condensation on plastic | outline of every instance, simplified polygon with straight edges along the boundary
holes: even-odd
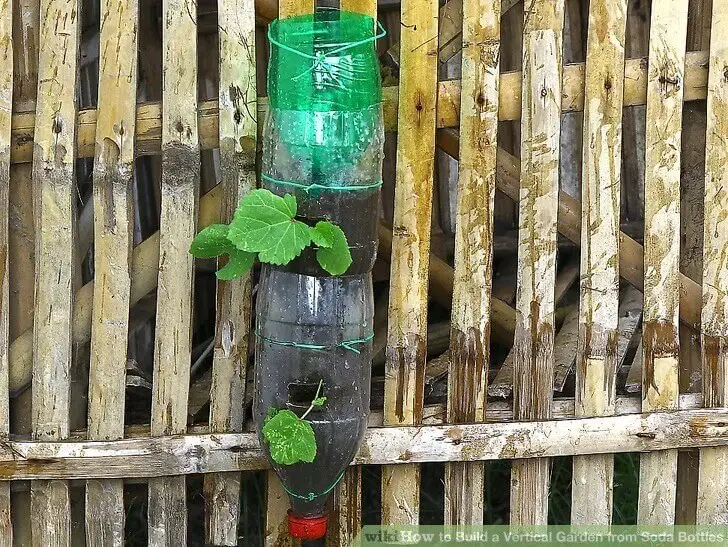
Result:
[[[305,412],[314,396],[319,382],[323,381],[322,395],[327,397],[325,404],[308,415],[317,440],[317,455],[312,463],[300,463],[290,466],[272,464],[291,496],[292,509],[299,516],[314,516],[322,514],[329,492],[356,453],[366,430],[368,416],[372,350],[373,315],[374,311],[371,275],[319,278],[294,274],[264,266],[257,295],[256,366],[256,394],[254,404],[254,416],[262,446],[268,451],[268,444],[260,434],[269,408],[288,408],[300,416]],[[327,349],[308,349],[274,343],[292,340]],[[358,353],[340,346],[343,341],[368,339],[356,346]]]

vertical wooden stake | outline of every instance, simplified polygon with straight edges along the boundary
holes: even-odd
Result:
[[[393,426],[419,424],[422,414],[427,326],[428,279],[435,142],[435,131],[437,96],[438,25],[438,3],[433,0],[404,0],[401,5],[401,57],[398,116],[399,124],[391,272],[387,355],[385,369],[384,424]],[[417,465],[383,466],[382,473],[382,522],[389,524],[417,524],[419,520],[420,469]]]
[[[240,199],[255,187],[255,172],[257,129],[257,107],[254,1],[250,0],[223,0],[218,6],[219,47],[220,51],[219,117],[220,161],[223,189],[220,217],[223,222],[230,222]],[[210,431],[215,432],[241,432],[243,427],[245,390],[251,310],[251,274],[229,282],[219,282],[217,288],[217,312],[210,406]],[[206,542],[213,545],[237,545],[240,504],[240,473],[205,475],[204,485],[206,512]]]
[[[646,115],[645,206],[645,268],[643,330],[643,411],[677,409],[679,391],[678,378],[678,319],[680,290],[679,267],[680,233],[680,158],[686,34],[687,30],[688,0],[665,0],[653,4],[650,33]],[[674,523],[677,470],[677,450],[642,453],[640,467],[640,483],[638,509],[638,524],[670,524]]]
[[[11,132],[13,84],[13,49],[12,20],[13,10],[11,0],[0,0],[0,439],[5,440],[10,434],[8,370],[9,364],[9,300],[10,296],[9,279],[9,201]],[[10,509],[10,482],[3,480],[0,484],[0,547],[11,547],[13,540]]]
[[[196,2],[192,0],[165,0],[163,11],[163,99],[162,122],[162,191],[160,229],[160,253],[157,302],[156,339],[151,424],[151,435],[183,434],[186,430],[191,358],[193,273],[194,260],[189,253],[189,246],[196,233],[198,196],[200,176],[200,158],[197,111],[197,43]],[[149,501],[148,516],[150,545],[166,545],[173,547],[187,544],[187,513],[185,503],[185,477],[156,478],[149,481]]]
[[[95,274],[89,382],[88,434],[90,440],[114,440],[124,438],[125,389],[131,282],[132,236],[133,226],[131,193],[133,180],[137,77],[137,30],[138,0],[104,0],[101,5],[99,84],[94,171],[94,200]],[[89,546],[121,546],[124,542],[123,480],[100,481],[87,481],[86,502],[86,538]]]
[[[470,423],[484,420],[489,362],[492,264],[493,210],[495,187],[498,114],[500,27],[500,0],[465,0],[463,19],[463,46],[458,199],[455,241],[455,259],[450,351],[452,356],[448,378],[447,421],[451,423]],[[445,468],[445,523],[459,525],[482,524],[484,509],[484,463],[448,463]]]
[[[70,374],[72,360],[73,282],[74,275],[75,205],[77,197],[75,186],[76,90],[80,11],[77,1],[43,0],[41,4],[39,65],[36,121],[34,137],[33,177],[36,226],[36,278],[33,343],[32,429],[34,440],[61,440],[69,436]],[[69,545],[71,532],[69,490],[68,481],[36,481],[31,484],[31,527],[33,544],[41,545]]]
[[[728,136],[728,78],[725,68],[728,64],[728,0],[713,0],[710,65],[708,86],[704,218],[703,281],[703,306],[701,323],[703,387],[705,407],[724,407],[728,405],[728,273],[728,150],[724,142]],[[710,448],[700,450],[700,461],[696,517],[699,524],[728,525],[728,449]]]
[[[591,0],[587,45],[583,150],[581,273],[575,414],[580,417],[614,415],[616,370],[618,358],[619,259],[620,180],[625,40],[627,0]],[[614,459],[612,455],[574,457],[572,487],[572,524],[611,524]]]
[[[559,160],[562,72],[562,41],[564,14],[564,0],[532,0],[525,5],[523,56],[522,124],[519,250],[519,269],[517,279],[517,320],[514,344],[516,348],[514,387],[514,415],[517,420],[550,419],[553,376],[554,292],[556,265],[556,243],[559,184]],[[511,478],[511,525],[547,524],[547,505],[549,485],[550,463],[548,459],[514,460]]]

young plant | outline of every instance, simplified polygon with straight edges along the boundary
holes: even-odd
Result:
[[[314,432],[309,421],[305,419],[314,407],[320,407],[326,402],[326,397],[319,396],[323,384],[320,380],[316,393],[309,407],[300,418],[292,411],[285,409],[279,411],[273,408],[269,410],[262,432],[264,437],[269,444],[271,457],[277,463],[281,465],[292,465],[302,461],[310,464],[315,459],[317,448]]]
[[[328,221],[320,221],[311,226],[297,219],[297,204],[295,196],[288,194],[281,197],[265,189],[256,189],[242,199],[230,224],[214,224],[202,230],[193,241],[189,253],[198,258],[212,258],[224,255],[229,255],[227,265],[215,273],[220,280],[230,280],[244,275],[253,265],[256,256],[262,262],[284,266],[300,255],[303,250],[313,243],[317,246],[316,257],[321,267],[331,275],[341,275],[347,271],[352,262],[351,255],[346,237],[340,227]]]

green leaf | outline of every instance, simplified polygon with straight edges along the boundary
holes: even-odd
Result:
[[[255,253],[251,253],[239,250],[233,247],[229,254],[229,258],[227,264],[222,268],[216,272],[216,277],[221,280],[228,281],[242,276],[252,268],[255,258]]]
[[[262,431],[264,438],[268,441],[272,459],[277,463],[283,465],[292,465],[300,461],[311,463],[315,458],[317,450],[315,436],[309,421],[299,419],[297,415],[291,411],[283,409],[267,419]]]
[[[311,237],[314,243],[319,247],[330,248],[333,246],[335,239],[335,235],[334,230],[337,226],[327,221],[319,221],[315,227],[310,228],[311,232]]]
[[[327,397],[323,396],[315,398],[312,402],[312,406],[318,407],[323,406],[323,405],[327,399]]]
[[[228,253],[236,247],[227,238],[229,226],[224,224],[213,224],[202,230],[194,239],[191,244],[189,252],[197,258],[213,258]]]
[[[333,237],[333,245],[329,248],[318,247],[316,257],[322,268],[332,275],[341,275],[347,271],[352,262],[352,258],[346,237],[342,229],[334,224],[330,224]]]
[[[259,189],[251,192],[241,201],[229,230],[228,238],[238,249],[259,254],[259,261],[279,265],[285,265],[298,256],[311,242],[310,228],[304,223],[295,220],[297,209],[295,196],[288,194],[282,198],[265,189]]]

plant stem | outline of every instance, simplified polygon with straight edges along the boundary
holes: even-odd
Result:
[[[304,420],[309,413],[313,410],[314,406],[315,406],[313,401],[315,401],[319,397],[322,386],[322,384],[323,380],[320,380],[318,386],[316,393],[309,407],[303,415],[298,419],[303,420]]]

